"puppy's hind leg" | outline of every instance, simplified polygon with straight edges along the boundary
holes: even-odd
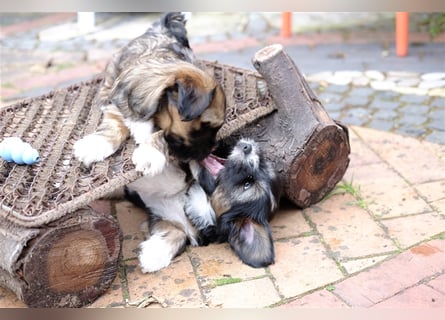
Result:
[[[79,140],[74,145],[74,153],[76,158],[88,166],[95,162],[101,161],[114,153],[127,138],[129,135],[129,131],[124,122],[121,114],[114,105],[111,104],[103,108],[103,117],[102,121],[94,133],[86,136]]]
[[[174,257],[182,253],[185,249],[187,238],[186,233],[168,221],[161,220],[156,222],[154,227],[150,226],[151,230],[151,235],[149,239],[141,243],[139,247],[140,248],[139,259],[140,266],[143,273],[154,272],[159,270],[169,265]]]

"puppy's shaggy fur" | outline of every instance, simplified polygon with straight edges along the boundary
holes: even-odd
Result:
[[[265,159],[256,142],[249,139],[242,139],[236,144],[222,167],[217,165],[220,160],[210,162],[210,157],[204,160],[207,170],[198,174],[200,183],[210,196],[211,204],[216,216],[217,237],[219,241],[228,241],[233,249],[243,262],[253,267],[264,267],[274,262],[274,252],[272,238],[269,223],[278,207],[281,191],[279,180],[270,162]],[[214,190],[212,193],[212,180],[208,178],[208,174],[216,177]],[[191,221],[197,221],[195,216]]]
[[[168,13],[155,23],[142,35],[135,39],[113,56],[106,68],[97,103],[103,112],[103,119],[95,132],[76,142],[74,149],[75,156],[86,165],[102,160],[114,153],[131,134],[137,145],[132,158],[137,170],[147,175],[155,175],[164,169],[169,153],[181,161],[200,160],[208,155],[216,143],[216,134],[224,121],[226,104],[224,93],[219,84],[210,76],[193,64],[194,57],[188,42],[184,16],[179,13]],[[153,135],[157,130],[162,130],[162,135]]]
[[[256,143],[251,140],[241,140],[236,145],[222,166],[222,160],[211,157],[200,162],[192,161],[187,165],[177,162],[169,164],[160,176],[154,177],[146,176],[128,185],[126,191],[129,199],[148,210],[150,219],[150,237],[140,245],[139,261],[143,272],[152,272],[167,266],[175,256],[183,252],[187,241],[193,246],[202,245],[216,241],[228,241],[236,253],[244,263],[254,267],[264,267],[274,262],[274,252],[269,222],[278,206],[280,192],[277,177],[269,162],[263,157]]]

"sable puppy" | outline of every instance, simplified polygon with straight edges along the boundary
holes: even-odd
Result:
[[[147,175],[155,175],[163,170],[169,153],[181,161],[205,158],[216,144],[216,133],[224,121],[226,104],[224,93],[219,84],[210,76],[193,64],[194,56],[188,41],[184,16],[180,13],[167,13],[141,36],[133,40],[125,47],[115,54],[105,69],[103,82],[99,90],[97,104],[103,112],[103,119],[95,132],[76,142],[74,149],[75,156],[86,165],[102,160],[114,153],[131,134],[137,145],[132,158],[137,170]],[[151,135],[158,130],[162,130],[162,135]],[[159,148],[166,143],[168,148]]]
[[[198,172],[198,179],[211,198],[211,205],[216,215],[216,233],[219,241],[228,241],[233,249],[243,262],[253,267],[264,267],[274,263],[274,248],[269,223],[278,207],[281,191],[280,184],[270,162],[265,159],[255,141],[248,139],[242,139],[234,147],[227,160],[206,158],[203,162],[207,170]],[[200,216],[197,211],[190,211],[189,216],[196,225],[205,227],[210,221],[205,221],[205,216]],[[211,180],[212,175],[217,180]]]

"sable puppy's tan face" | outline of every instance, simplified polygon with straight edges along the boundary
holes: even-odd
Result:
[[[164,132],[164,137],[169,147],[170,152],[179,159],[184,161],[195,160],[201,160],[210,154],[212,150],[216,145],[216,134],[223,124],[225,117],[226,102],[224,92],[218,83],[211,77],[198,69],[186,72],[182,71],[177,73],[175,84],[166,90],[165,102],[155,117],[157,124]]]

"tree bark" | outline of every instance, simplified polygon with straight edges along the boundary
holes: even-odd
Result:
[[[257,52],[253,58],[253,65],[263,77],[267,84],[269,93],[277,107],[277,111],[263,118],[257,122],[248,124],[233,135],[230,139],[237,139],[242,136],[252,138],[258,141],[265,154],[274,164],[283,182],[284,196],[288,198],[298,206],[304,208],[316,203],[332,190],[345,173],[349,163],[350,146],[347,127],[331,119],[321,103],[311,90],[306,81],[291,58],[287,54],[281,45],[276,44],[264,48]]]
[[[121,230],[113,217],[95,211],[91,208],[87,207],[79,210],[40,229],[39,235],[28,241],[17,261],[13,261],[11,266],[0,270],[0,280],[4,286],[9,288],[30,307],[80,307],[92,302],[109,288],[117,273],[121,242]],[[10,224],[7,231],[3,228],[3,234],[16,232]]]

